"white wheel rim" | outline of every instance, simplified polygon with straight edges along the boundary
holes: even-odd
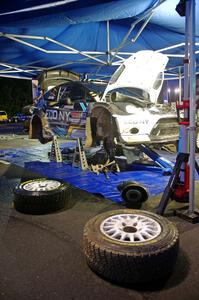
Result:
[[[62,184],[58,181],[52,180],[34,180],[36,181],[29,182],[21,186],[24,190],[31,191],[39,191],[37,192],[44,191],[51,191],[56,189]]]
[[[111,216],[103,221],[100,226],[100,230],[104,235],[113,240],[125,243],[141,243],[146,242],[155,238],[160,235],[161,231],[161,227],[159,223],[153,219],[144,215],[132,214],[119,214]]]

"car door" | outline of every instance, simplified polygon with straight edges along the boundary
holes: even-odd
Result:
[[[54,94],[52,90],[46,93],[45,98],[47,102],[47,111],[46,111],[49,124],[52,129],[56,135],[63,136],[67,135],[67,137],[73,138],[80,137],[84,137],[85,132],[86,117],[89,111],[89,103],[95,102],[95,99],[90,95],[89,90],[85,87],[79,82],[75,82],[71,81],[61,85],[55,89]],[[70,135],[73,133],[73,136]]]
[[[66,121],[67,133],[68,137],[73,138],[81,137],[85,138],[85,130],[86,118],[89,112],[91,102],[92,104],[96,100],[91,96],[89,91],[84,85],[79,82],[71,82],[66,85],[61,86],[59,93],[59,105],[62,111],[66,111],[67,117]]]
[[[60,136],[64,136],[65,134],[65,128],[64,130],[65,124],[65,120],[60,112],[59,101],[58,102],[59,97],[59,93],[61,86],[55,86],[44,94],[44,98],[46,102],[47,107],[46,111],[46,115],[49,127],[51,128],[56,135]]]

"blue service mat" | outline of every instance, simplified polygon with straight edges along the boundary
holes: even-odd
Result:
[[[72,164],[63,163],[34,161],[25,163],[25,168],[33,172],[35,172],[52,179],[63,180],[69,183],[74,186],[87,191],[94,194],[100,195],[106,198],[116,202],[121,202],[123,201],[119,192],[117,186],[124,181],[130,181],[128,180],[136,181],[143,185],[148,191],[151,196],[157,195],[163,192],[170,177],[162,175],[162,171],[158,168],[148,171],[146,166],[144,170],[138,170],[122,172],[116,174],[108,173],[109,178],[107,179],[103,173],[98,175],[92,172],[88,171],[83,171],[79,168],[70,166]]]
[[[49,144],[45,144],[47,145],[36,146],[38,147],[26,148],[15,148],[0,150],[0,159],[3,160],[10,161],[8,162],[13,163],[19,166],[24,167],[24,162],[35,161],[49,162],[48,153],[51,149],[51,145]]]
[[[6,160],[20,166],[49,178],[64,180],[74,186],[87,191],[91,193],[100,195],[116,202],[122,202],[122,199],[118,190],[116,187],[124,181],[137,181],[147,189],[150,196],[155,196],[163,192],[168,182],[169,176],[162,175],[162,170],[158,167],[144,165],[136,166],[132,165],[132,170],[118,173],[117,174],[109,173],[109,179],[107,179],[103,173],[98,175],[89,171],[83,171],[79,168],[73,167],[68,163],[63,163],[49,162],[48,153],[52,146],[49,144],[35,147],[36,148],[24,148],[14,149],[0,150],[0,155],[2,160]],[[77,143],[71,142],[73,143],[67,143],[67,146],[74,148]],[[167,153],[168,159],[173,159],[173,155],[171,158]],[[198,174],[196,174],[197,181],[199,178]]]

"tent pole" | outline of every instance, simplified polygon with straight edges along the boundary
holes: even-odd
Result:
[[[153,11],[149,13],[143,16],[137,20],[133,23],[132,23],[130,28],[129,30],[117,48],[114,52],[115,52],[112,58],[111,59],[110,63],[114,60],[114,56],[115,58],[116,54],[118,54],[120,49],[122,49],[125,45],[130,35],[137,24],[145,19],[144,23],[141,27],[141,28],[138,32],[135,38],[135,42],[140,35],[150,20],[153,14]],[[131,42],[134,43],[134,39],[132,39]]]
[[[189,24],[190,26],[189,19],[189,8],[187,4],[186,4],[185,21],[185,45],[184,64],[184,88],[183,101],[189,100],[189,79],[190,81],[189,72],[189,61],[190,57],[189,46]],[[187,125],[181,124],[180,127],[180,135],[181,139],[179,141],[179,149],[181,153],[189,153],[189,131]],[[180,172],[180,177],[182,182],[186,181],[185,180],[185,174],[184,172]],[[184,118],[188,119],[189,117],[187,108],[184,112]],[[185,163],[182,163],[182,166],[184,170],[185,168]],[[191,0],[189,0],[186,3],[187,3]]]
[[[180,128],[181,142],[179,154],[188,155],[188,159],[185,160],[185,156],[183,159],[180,171],[181,171],[180,176],[182,182],[184,182],[182,195],[179,194],[182,200],[186,198],[188,194],[189,202],[189,208],[185,207],[185,211],[181,210],[176,210],[175,213],[184,219],[190,222],[195,223],[199,222],[199,213],[195,209],[195,171],[198,167],[195,158],[195,151],[196,129],[196,69],[195,46],[195,0],[188,0],[184,1],[180,1],[179,4],[181,7],[181,12],[177,10],[177,11],[181,16],[185,16],[185,47],[184,70],[184,90],[183,105],[178,107],[179,110],[182,109],[184,110],[184,116],[182,120]],[[185,4],[185,8],[181,6]]]
[[[179,67],[179,104],[182,104],[182,80],[181,67]]]
[[[188,12],[187,11],[188,15],[186,13],[186,18],[190,19],[189,20],[189,30],[187,33],[188,35],[190,55],[190,117],[189,115],[190,121],[190,133],[189,137],[190,151],[190,180],[189,203],[189,212],[190,214],[194,213],[195,205],[195,151],[196,129],[196,122],[195,118],[196,114],[196,77],[195,73],[196,69],[195,62],[196,64],[195,55],[195,0],[189,0],[188,2],[187,0]]]
[[[108,20],[107,21],[106,23],[107,27],[107,63],[110,64],[110,24]]]

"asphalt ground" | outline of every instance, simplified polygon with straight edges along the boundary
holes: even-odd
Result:
[[[24,122],[23,124],[23,122],[19,122],[17,123],[5,123],[7,124],[0,123],[0,136],[2,137],[7,134],[10,135],[16,135],[25,134]],[[27,133],[26,134],[27,136]]]
[[[0,299],[7,300],[47,299],[74,300],[81,299],[140,300],[168,300],[173,299],[178,300],[195,300],[199,298],[199,225],[190,223],[178,217],[173,215],[173,209],[182,208],[184,204],[173,201],[168,204],[165,216],[176,225],[180,233],[180,248],[176,265],[172,274],[167,280],[140,286],[126,286],[107,281],[92,272],[86,263],[82,247],[82,236],[84,226],[89,219],[100,213],[115,209],[122,209],[123,206],[102,198],[98,197],[76,188],[71,188],[73,206],[69,209],[46,215],[28,215],[17,212],[13,207],[13,189],[20,181],[22,176],[32,176],[22,167],[0,161],[0,168],[0,294]],[[20,147],[33,147],[37,145],[37,141],[29,141],[25,136],[21,138],[17,137],[0,139],[1,149]],[[149,199],[141,208],[153,212],[160,201],[161,195]],[[198,206],[199,185],[197,180],[196,185],[196,206]]]

